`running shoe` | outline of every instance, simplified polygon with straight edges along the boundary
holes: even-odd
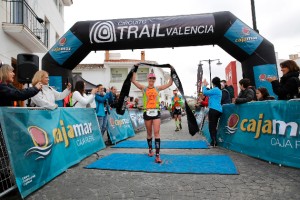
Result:
[[[156,163],[162,163],[162,159],[161,161],[159,154],[157,157],[156,155],[155,162]]]
[[[153,157],[154,153],[152,150],[149,150],[148,156],[151,157]]]
[[[176,128],[175,132],[176,130],[176,132],[179,131],[179,128]]]

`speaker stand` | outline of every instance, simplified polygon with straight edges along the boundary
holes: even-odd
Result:
[[[27,98],[27,103],[26,106],[28,107],[32,107],[30,106],[31,102],[31,98],[30,98],[28,100]],[[27,81],[27,88],[29,88],[29,83]]]

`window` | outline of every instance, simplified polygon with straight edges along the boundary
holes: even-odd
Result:
[[[126,68],[127,69],[119,68],[111,68],[111,82],[123,82],[128,73],[128,69]]]
[[[111,82],[122,82],[122,74],[112,74]]]
[[[147,73],[137,73],[137,81],[146,82],[147,80]]]
[[[146,82],[147,82],[147,76],[149,72],[149,69],[147,68],[139,68],[137,71],[137,81]]]

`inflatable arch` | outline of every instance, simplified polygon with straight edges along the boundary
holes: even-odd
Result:
[[[271,43],[245,24],[230,12],[225,11],[214,13],[159,17],[134,18],[122,19],[87,21],[81,21],[74,24],[58,41],[47,53],[42,60],[42,69],[48,71],[51,76],[56,76],[61,77],[60,83],[65,83],[71,76],[71,70],[75,68],[91,51],[106,50],[117,50],[134,49],[157,48],[188,46],[211,45],[218,45],[242,64],[243,77],[251,79],[252,85],[270,87],[264,79],[268,76],[278,76],[277,71],[275,54],[273,44]]]

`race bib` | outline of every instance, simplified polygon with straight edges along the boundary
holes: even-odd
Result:
[[[146,112],[147,116],[154,117],[158,115],[158,109],[148,109]]]

